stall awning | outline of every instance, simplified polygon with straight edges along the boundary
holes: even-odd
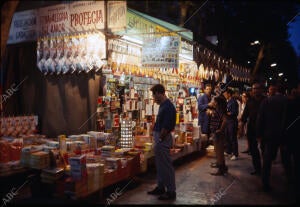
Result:
[[[148,15],[137,11],[129,8],[127,8],[127,12],[139,16],[144,19],[152,22],[153,23],[158,25],[170,31],[176,32],[179,35],[183,38],[189,41],[193,41],[193,35],[192,31],[189,30],[185,28],[178,26],[175,25],[159,19]]]

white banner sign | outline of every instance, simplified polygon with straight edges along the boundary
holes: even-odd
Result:
[[[35,41],[37,37],[36,28],[37,23],[36,16],[36,10],[26,10],[28,11],[17,12],[14,14],[11,25],[8,39],[7,44],[12,44],[22,42],[31,41]]]
[[[142,67],[151,68],[178,68],[179,64],[179,55],[180,37],[176,36],[162,36],[164,37],[150,38],[145,38],[144,41],[144,45],[142,49]]]
[[[77,32],[90,31],[104,29],[104,22],[105,16],[104,1],[76,1],[78,2],[71,3],[70,6],[70,19],[69,17],[70,25],[70,32]]]
[[[181,50],[180,54],[185,58],[189,60],[193,60],[193,45],[185,41],[181,41]]]
[[[112,30],[113,31],[120,30],[124,30],[125,27],[126,29],[126,14],[127,10],[126,1],[108,1],[107,7],[108,11],[108,28]]]
[[[38,16],[37,20],[38,24],[37,25],[38,33],[39,37],[47,36],[51,35],[60,34],[65,34],[69,32],[68,30],[69,26],[69,5],[67,4],[61,4],[59,5],[51,6],[38,9]]]
[[[104,22],[105,16],[104,1],[78,1],[68,4],[61,4],[53,6],[46,7],[38,9],[37,16],[38,28],[37,26],[39,38],[40,37],[62,34],[68,34],[77,32],[94,31],[104,29]]]
[[[42,37],[62,35],[66,34],[71,35],[75,33],[82,32],[102,30],[105,28],[104,21],[105,23],[105,10],[104,1],[76,1],[72,3],[68,3],[45,7],[34,10],[30,10],[14,13],[7,44],[10,44],[28,41],[35,41],[38,37]],[[126,16],[127,10],[126,1],[107,1],[108,17],[108,28],[113,31],[125,29],[126,27]]]

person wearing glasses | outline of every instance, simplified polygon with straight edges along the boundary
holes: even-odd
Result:
[[[176,200],[175,172],[172,163],[170,152],[173,142],[171,133],[174,129],[176,124],[176,110],[172,102],[168,99],[166,95],[164,86],[160,84],[155,84],[151,89],[155,103],[159,104],[159,108],[153,130],[153,134],[155,143],[154,147],[155,161],[157,172],[157,186],[153,190],[148,192],[148,194],[153,195],[159,195],[158,200]]]

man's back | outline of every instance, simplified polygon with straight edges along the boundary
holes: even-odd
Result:
[[[281,138],[281,135],[282,137],[285,125],[286,114],[287,100],[287,99],[284,95],[280,94],[276,94],[276,95],[266,98],[262,103],[259,109],[259,111],[257,119],[257,129],[260,137],[261,136],[265,138],[263,139],[270,139]]]
[[[261,102],[266,98],[263,96],[259,96],[255,98],[253,97],[249,98],[249,99],[246,104],[244,111],[242,115],[242,120],[245,124],[246,123],[248,118],[248,122],[247,129],[248,127],[247,134],[250,135],[255,135],[255,130],[256,132],[255,126],[256,128],[256,122],[257,116]]]

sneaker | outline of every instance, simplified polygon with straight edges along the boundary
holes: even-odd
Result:
[[[238,157],[234,155],[229,159],[232,160],[237,160],[238,158]]]
[[[224,152],[224,156],[229,156],[230,154],[226,152]]]
[[[154,195],[161,195],[165,193],[165,189],[162,189],[158,187],[157,187],[151,191],[148,191],[147,194]]]
[[[158,197],[159,200],[175,200],[176,198],[176,192],[167,192],[163,194]]]

